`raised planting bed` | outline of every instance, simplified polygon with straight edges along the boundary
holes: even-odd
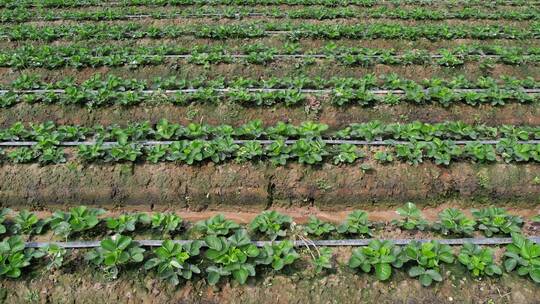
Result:
[[[327,210],[339,210],[343,208],[358,207],[386,208],[386,206],[409,200],[424,203],[456,199],[469,203],[496,203],[502,206],[531,206],[539,203],[540,187],[536,181],[540,175],[540,167],[536,165],[495,164],[491,165],[473,165],[466,163],[456,163],[446,167],[426,163],[415,166],[400,164],[381,165],[370,163],[371,169],[365,172],[358,166],[337,166],[326,164],[319,167],[291,164],[284,167],[275,167],[269,164],[241,164],[231,163],[216,165],[211,163],[194,166],[162,163],[158,164],[115,164],[89,165],[70,163],[62,165],[41,166],[37,165],[3,164],[0,176],[0,198],[6,206],[44,206],[68,202],[73,204],[124,205],[160,205],[197,210],[227,208],[241,208],[245,210],[259,210],[272,206],[315,206]]]

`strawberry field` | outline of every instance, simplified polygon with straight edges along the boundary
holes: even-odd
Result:
[[[540,5],[536,0],[177,0],[0,0],[0,303],[346,303],[535,303],[540,296]]]

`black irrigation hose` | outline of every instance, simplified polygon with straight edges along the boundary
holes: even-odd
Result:
[[[385,239],[397,245],[403,246],[407,245],[413,241],[417,241],[422,243],[436,240],[442,244],[453,245],[462,245],[466,243],[472,243],[478,245],[503,245],[512,243],[512,238],[461,238],[457,239]],[[367,246],[369,242],[376,239],[346,239],[344,240],[297,240],[293,241],[294,247],[313,246],[329,246],[333,247],[340,246]],[[94,248],[100,246],[100,241],[75,241],[71,242],[25,242],[25,248],[39,248],[54,244],[66,248],[73,249]],[[161,246],[163,240],[133,240],[142,246],[149,247],[156,247]],[[274,243],[278,243],[281,241],[253,241],[252,243],[258,247],[262,247]],[[540,244],[540,236],[527,237],[533,242]],[[173,243],[182,244],[191,242],[193,240],[172,240]]]
[[[374,141],[354,140],[322,139],[321,141],[327,144],[332,145],[347,144],[363,146],[393,146],[403,144],[411,143],[411,141],[398,141],[394,140]],[[35,141],[7,141],[5,142],[0,142],[0,146],[11,147],[30,147],[39,144]],[[458,140],[452,142],[457,145],[466,145],[472,143],[476,143],[486,145],[497,145],[501,140]],[[65,142],[60,142],[54,146],[73,147],[82,145],[85,146],[97,145],[99,143],[92,141],[67,141]],[[136,141],[131,143],[139,144],[145,146],[169,145],[179,141]],[[273,143],[276,140],[259,140],[256,139],[252,140],[233,140],[233,143],[238,144],[243,144],[247,142],[257,142],[261,144],[266,145]],[[526,141],[516,141],[517,144],[540,144],[540,140],[528,140]],[[100,144],[104,147],[108,147],[118,145],[118,142],[104,142]],[[286,140],[284,144],[293,144],[298,140]],[[422,139],[418,142],[424,142]]]

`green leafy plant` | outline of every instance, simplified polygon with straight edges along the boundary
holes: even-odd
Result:
[[[103,268],[112,279],[117,279],[119,268],[131,262],[137,263],[142,262],[144,258],[143,254],[145,250],[129,237],[117,234],[100,242],[100,246],[90,251],[85,255],[85,259],[95,265]]]
[[[512,243],[507,246],[504,255],[504,266],[506,271],[510,272],[517,268],[517,272],[520,276],[524,276],[528,275],[531,279],[537,283],[540,283],[540,245],[534,243],[522,235],[517,233],[512,233]]]
[[[502,269],[494,262],[493,251],[488,248],[483,248],[477,245],[470,243],[465,243],[459,252],[458,259],[460,263],[467,267],[474,277],[484,276],[485,275],[489,276],[500,275],[502,274]]]
[[[147,260],[143,267],[147,270],[157,267],[157,273],[159,278],[173,285],[179,285],[179,278],[181,277],[187,280],[191,279],[194,273],[198,274],[201,272],[198,266],[194,264],[192,260],[199,255],[202,242],[198,241],[191,242],[181,245],[170,240],[165,240],[160,247],[153,250],[154,258]]]
[[[348,264],[353,269],[359,268],[366,273],[370,273],[373,268],[377,279],[382,281],[387,280],[391,277],[392,271],[392,267],[397,268],[401,268],[403,265],[403,259],[401,259],[401,252],[400,248],[396,246],[389,241],[371,240],[367,247],[356,248],[353,252]]]
[[[430,286],[433,281],[441,282],[442,278],[440,266],[444,263],[454,263],[454,257],[450,246],[441,244],[436,241],[432,241],[424,243],[420,243],[416,241],[413,241],[406,246],[403,251],[403,262],[411,262],[415,264],[409,269],[408,273],[410,277],[418,277],[423,286]]]
[[[232,232],[241,227],[233,221],[225,219],[224,214],[218,214],[208,219],[199,221],[195,224],[194,229],[201,232],[205,235],[227,236]]]
[[[110,217],[106,219],[107,228],[117,233],[131,232],[135,230],[137,223],[148,224],[151,222],[151,218],[145,213],[139,214],[122,214],[117,217]]]
[[[323,221],[314,216],[310,216],[308,222],[304,227],[305,232],[310,235],[320,236],[331,233],[331,232],[336,230],[336,228],[333,224],[326,222]]]
[[[325,269],[331,269],[332,267],[332,261],[333,253],[331,248],[327,247],[321,247],[316,249],[316,256],[314,253],[312,256],[312,260],[311,262],[314,268],[316,273],[320,273]]]
[[[157,213],[152,215],[151,220],[151,225],[152,229],[157,229],[162,232],[167,233],[173,233],[181,228],[182,218],[174,213]]]
[[[65,256],[68,254],[68,250],[65,248],[56,244],[51,244],[39,249],[39,250],[43,256],[47,261],[46,270],[58,269],[63,266]]]
[[[342,234],[368,235],[369,236],[371,235],[371,231],[370,227],[373,225],[369,221],[367,212],[360,210],[355,210],[348,215],[344,223],[343,223],[337,227],[337,231]]]
[[[7,216],[11,211],[11,209],[7,208],[2,208],[0,211],[0,235],[6,233],[7,229],[5,225],[4,224]]]
[[[235,280],[241,284],[244,284],[249,276],[255,276],[255,258],[259,255],[260,251],[250,240],[245,230],[237,230],[234,235],[227,238],[210,235],[205,238],[205,242],[209,248],[204,255],[215,264],[207,267],[206,271],[208,275],[207,279],[209,284],[214,285],[219,281],[222,276],[227,276],[232,275]]]
[[[433,225],[433,229],[440,231],[445,235],[447,235],[450,233],[460,235],[472,235],[475,229],[476,222],[473,220],[465,216],[463,212],[457,209],[453,208],[447,208],[439,213],[439,221]]]
[[[256,260],[256,264],[269,265],[276,271],[283,269],[287,265],[289,265],[299,258],[299,254],[294,250],[294,244],[289,240],[285,240],[280,242],[269,244],[265,244],[261,250],[260,248],[260,253]]]
[[[89,208],[85,206],[80,206],[78,207],[71,208],[69,212],[56,211],[49,220],[49,224],[55,234],[60,235],[66,238],[74,233],[78,233],[92,229],[100,222],[98,216],[104,213],[104,210],[100,209]]]
[[[398,208],[396,212],[400,215],[402,219],[398,220],[393,220],[392,223],[397,226],[403,229],[410,230],[417,229],[423,231],[429,226],[429,222],[425,220],[420,210],[416,206],[416,205],[408,201],[403,207]]]
[[[273,240],[278,237],[282,237],[286,235],[286,230],[288,226],[292,223],[292,219],[290,216],[284,215],[274,210],[270,211],[265,211],[255,217],[250,224],[249,227],[252,231],[258,232],[264,234],[268,236]]]
[[[383,164],[386,163],[390,163],[394,161],[394,158],[391,152],[383,151],[377,151],[374,155],[374,157],[378,162]]]
[[[41,234],[43,230],[47,223],[47,220],[39,219],[35,214],[30,212],[27,210],[21,210],[13,219],[13,224],[11,228],[14,234],[24,234],[28,235],[37,234]]]
[[[345,163],[349,164],[353,163],[359,158],[364,157],[364,154],[360,151],[358,150],[357,146],[350,144],[341,144],[338,148],[338,153],[334,156],[333,161],[335,165],[342,164],[340,163]]]
[[[32,249],[25,249],[25,244],[23,240],[20,236],[12,236],[0,242],[0,277],[5,276],[11,278],[16,278],[20,277],[22,273],[21,269],[30,265],[31,260],[40,256],[40,254]]]
[[[472,210],[472,213],[478,224],[478,229],[482,231],[488,237],[499,234],[508,235],[512,233],[519,233],[523,224],[523,220],[521,217],[508,214],[505,209],[501,208],[493,207],[489,207],[478,210]]]

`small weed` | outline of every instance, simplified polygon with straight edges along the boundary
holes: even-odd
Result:
[[[328,182],[326,180],[322,179],[318,179],[316,182],[318,190],[326,191],[332,189],[332,186],[328,184]]]

